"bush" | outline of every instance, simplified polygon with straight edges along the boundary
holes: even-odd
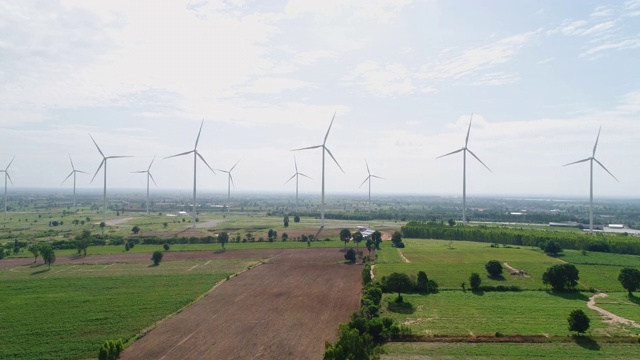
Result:
[[[118,358],[123,349],[123,343],[121,339],[115,340],[117,341],[112,340],[108,340],[104,342],[99,351],[98,360],[114,360]]]
[[[474,272],[475,273],[472,273],[469,279],[470,286],[473,292],[474,291],[478,291],[482,282],[479,274]]]
[[[345,253],[344,256],[345,260],[350,261],[348,262],[354,263],[356,260],[356,254],[354,249],[353,248],[349,248]]]
[[[589,329],[590,324],[590,320],[586,314],[581,310],[573,310],[569,315],[568,320],[569,326],[569,330],[577,332],[581,334],[585,332]]]
[[[501,276],[503,271],[503,268],[500,262],[496,260],[490,260],[490,261],[486,263],[485,267],[490,276],[495,278]]]
[[[170,248],[169,244],[165,243],[163,246],[163,249],[166,251],[168,251]]]
[[[163,253],[160,251],[155,251],[152,256],[151,259],[153,261],[154,265],[158,266],[160,263],[163,257]]]

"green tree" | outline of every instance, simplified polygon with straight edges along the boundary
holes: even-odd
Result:
[[[570,331],[574,331],[582,334],[588,330],[590,326],[590,320],[586,314],[582,310],[574,310],[570,313],[568,318],[569,328]]]
[[[359,244],[364,238],[361,232],[359,231],[357,231],[353,233],[352,236],[353,241],[356,243],[356,249],[358,249],[358,246]]]
[[[83,254],[85,257],[87,253],[87,248],[89,247],[90,243],[91,231],[86,229],[84,230],[83,230],[81,234],[76,237],[76,247],[78,254],[84,253]]]
[[[166,252],[167,251],[170,249],[170,245],[167,243],[166,242],[163,246],[163,248]]]
[[[168,225],[168,222],[163,222],[162,224],[164,229],[167,229]]]
[[[621,269],[620,273],[617,280],[621,283],[622,287],[628,291],[628,295],[631,297],[633,292],[640,288],[640,273],[639,269],[626,267],[626,268]]]
[[[370,257],[370,254],[374,247],[374,243],[370,236],[366,240],[366,247],[368,251]]]
[[[551,241],[546,242],[543,249],[546,254],[553,256],[558,256],[556,255],[563,251],[562,250],[560,246],[560,245],[555,242],[550,240]]]
[[[378,231],[374,231],[376,232],[372,233],[371,238],[374,244],[376,250],[380,250],[380,245],[382,241],[382,234]]]
[[[134,234],[138,234],[140,230],[139,226],[136,225],[132,227],[131,232]]]
[[[325,352],[322,360],[374,360],[379,359],[379,354],[382,353],[382,349],[376,346],[371,335],[365,332],[361,334],[359,330],[355,328],[351,328],[348,324],[341,324],[338,331],[338,339],[334,345],[329,342],[325,342]]]
[[[151,259],[156,267],[157,266],[158,266],[162,260],[163,256],[163,253],[160,251],[155,251],[152,255]]]
[[[547,269],[543,275],[542,280],[545,285],[551,285],[554,291],[561,291],[566,289],[570,290],[575,288],[577,286],[579,278],[579,271],[574,265],[565,263],[552,266]]]
[[[228,243],[229,239],[229,236],[227,232],[222,232],[218,234],[218,241],[223,249],[225,248],[225,244]]]
[[[40,253],[39,252],[39,248],[37,244],[33,244],[28,247],[28,251],[31,252],[34,257],[34,262],[35,264]],[[0,248],[0,251],[4,253],[4,249]]]
[[[299,223],[300,221],[300,217],[297,215],[295,215],[294,218],[294,223]]]
[[[392,236],[391,242],[392,240],[392,245],[397,248],[404,248],[404,245],[402,241],[402,234],[399,232],[397,231],[396,230]]]
[[[448,223],[450,227],[454,227],[456,225],[456,221],[454,219],[450,218],[448,221]]]
[[[283,241],[287,241],[288,239],[288,234],[285,232],[283,232],[281,236],[281,240]]]
[[[475,291],[479,290],[482,281],[479,274],[474,272],[475,273],[472,273],[469,279],[470,286],[473,291]]]
[[[417,291],[421,292],[426,293],[429,291],[428,286],[428,280],[427,274],[423,271],[419,271],[417,275],[416,288]]]
[[[351,234],[350,230],[345,228],[340,231],[340,240],[344,242],[345,244],[345,249],[348,242],[351,238]]]
[[[407,274],[395,272],[391,274],[386,278],[386,286],[389,291],[398,293],[398,299],[402,299],[401,294],[402,293],[410,292],[413,287],[413,283]]]
[[[287,228],[289,225],[289,218],[286,214],[283,219],[283,223],[285,228]]]
[[[44,261],[49,267],[49,269],[54,262],[55,264],[56,258],[55,252],[50,243],[40,243],[39,250],[40,254]]]
[[[356,253],[353,248],[349,248],[345,253],[344,256],[345,260],[346,260],[352,263],[355,263],[356,259]]]
[[[503,268],[500,262],[496,260],[491,260],[486,263],[485,267],[487,271],[491,277],[496,278],[501,276],[503,271]]]
[[[109,340],[105,341],[101,347],[99,351],[99,355],[98,360],[114,360],[118,359],[123,349],[124,345],[121,339],[115,340],[117,341]]]
[[[106,223],[105,222],[101,222],[99,225],[100,229],[101,227],[102,234],[104,234],[104,228],[106,227]]]

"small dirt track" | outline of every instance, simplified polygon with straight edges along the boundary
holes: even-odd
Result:
[[[230,279],[204,298],[177,315],[165,321],[143,338],[136,342],[122,354],[123,359],[322,359],[325,340],[335,341],[335,335],[339,323],[347,321],[351,313],[358,308],[361,288],[360,281],[361,266],[340,264],[344,255],[336,249],[291,249],[283,251],[264,264]]]

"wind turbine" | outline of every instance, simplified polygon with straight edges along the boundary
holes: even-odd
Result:
[[[459,152],[463,152],[463,220],[462,218],[463,224],[466,224],[466,156],[467,152],[469,153],[477,160],[486,168],[492,173],[491,169],[485,164],[468,148],[468,144],[473,115],[472,113],[469,124],[464,147],[457,150],[438,157],[436,158],[440,158],[455,154]]]
[[[154,162],[155,158],[155,155],[147,169],[148,170],[135,171],[131,173],[143,173],[147,174],[146,199],[146,211],[148,216],[150,214],[149,205],[149,180],[151,179],[156,186],[158,185],[150,172],[150,169]]]
[[[15,155],[10,162],[4,170],[0,170],[1,173],[2,171],[5,175],[4,188],[4,211],[6,214],[7,210],[7,178],[11,183],[13,186],[13,183],[8,172],[8,170],[12,163],[15,159]]]
[[[107,192],[107,159],[123,158],[132,157],[130,156],[105,156],[90,133],[89,135],[103,159],[101,162],[91,181],[92,183],[100,170],[104,166],[104,173],[103,196],[103,222],[107,223],[106,222],[106,210],[107,200],[106,196]]]
[[[231,173],[238,164],[240,161],[240,160],[228,171],[220,169],[215,169],[221,172],[229,174],[228,175],[228,192],[227,209],[227,213],[229,212],[230,206],[230,192],[231,186],[233,182],[232,174]]]
[[[369,181],[368,188],[368,195],[369,209],[371,209],[371,180],[372,178],[385,179],[376,175],[372,175],[369,168],[368,163],[365,159],[368,175],[366,179],[360,184],[359,189],[365,182]]]
[[[325,225],[324,219],[325,207],[325,153],[328,153],[339,168],[344,174],[344,171],[335,158],[331,152],[326,146],[326,142],[334,120],[336,114],[334,113],[332,120],[324,138],[323,144],[319,145],[291,150],[294,151],[308,150],[311,149],[322,148],[322,175],[321,208],[321,226],[316,236],[318,235]]]
[[[65,178],[61,184],[62,185],[68,179],[72,176],[73,176],[73,203],[74,211],[76,208],[76,174],[78,173],[89,174],[89,173],[75,169],[73,162],[69,153],[69,159],[71,164],[72,170],[70,174]]]
[[[196,223],[196,188],[197,179],[196,175],[197,173],[197,158],[199,157],[211,171],[215,174],[215,172],[209,165],[201,154],[197,150],[199,140],[204,121],[203,119],[195,142],[194,149],[192,150],[181,153],[164,158],[166,159],[186,155],[193,153],[194,155],[194,169],[193,192],[193,222],[192,227],[195,227]]]
[[[294,154],[294,163],[295,169],[296,171],[292,177],[287,180],[284,184],[286,184],[294,178],[296,178],[296,210],[298,207],[298,189],[299,177],[300,175],[305,177],[311,179],[310,177],[304,174],[299,172],[297,165],[297,161]]]
[[[595,158],[595,155],[601,130],[600,126],[598,133],[591,157],[570,163],[569,163],[562,166],[567,166],[575,164],[590,161],[590,192],[589,215],[589,229],[590,233],[593,233],[593,163],[594,161],[599,165],[610,175],[617,181],[619,181],[602,163]]]

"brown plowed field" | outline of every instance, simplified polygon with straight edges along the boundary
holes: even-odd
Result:
[[[351,313],[358,308],[361,288],[360,281],[361,266],[340,264],[344,254],[336,249],[285,249],[266,263],[230,279],[201,300],[174,317],[168,319],[125,351],[121,359],[322,359],[325,340],[335,341],[335,334],[339,323],[347,321]]]

